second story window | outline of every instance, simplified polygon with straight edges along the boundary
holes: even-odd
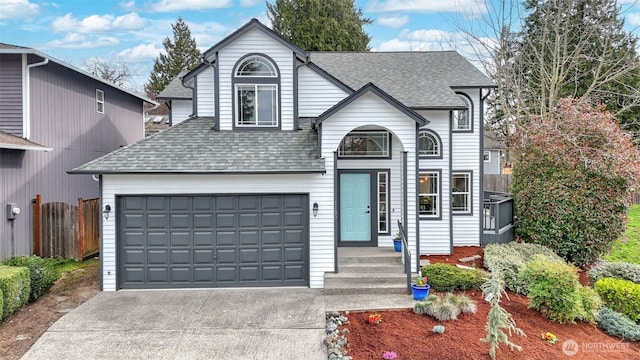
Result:
[[[439,137],[433,132],[429,130],[420,130],[419,134],[418,147],[419,157],[441,157],[441,145]]]
[[[472,131],[472,116],[471,118],[472,109],[470,101],[467,97],[463,95],[457,96],[463,101],[467,108],[463,109],[454,110],[452,114],[453,118],[453,131]]]
[[[234,74],[235,102],[236,106],[235,117],[235,127],[275,127],[279,126],[278,93],[279,78],[277,69],[273,63],[265,57],[258,55],[252,55],[245,58],[236,66]]]
[[[104,114],[104,93],[102,90],[96,89],[96,111],[101,114]]]

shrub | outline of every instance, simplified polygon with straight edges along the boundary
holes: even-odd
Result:
[[[579,298],[579,303],[580,305],[578,313],[577,320],[594,324],[596,323],[598,313],[603,304],[603,303],[599,295],[592,288],[579,285],[577,289]]]
[[[604,261],[597,264],[587,272],[587,274],[592,284],[599,280],[601,278],[608,277],[622,279],[631,281],[640,285],[640,265],[623,262],[610,262]]]
[[[474,289],[479,289],[479,287],[484,281],[485,273],[480,270],[463,269],[449,264],[438,263],[436,264],[427,265],[422,267],[422,276],[427,276],[429,284],[434,291],[447,292],[460,291]]]
[[[535,244],[511,242],[506,244],[490,244],[486,246],[484,253],[484,265],[492,272],[500,272],[505,282],[506,287],[513,292],[525,295],[527,294],[528,280],[526,277],[519,276],[525,266],[535,255],[542,256],[551,261],[560,262],[564,261],[549,248]]]
[[[549,261],[539,256],[535,256],[533,260],[528,262],[521,275],[529,279],[529,291],[528,295],[529,303],[529,307],[542,312],[547,318],[560,323],[573,323],[582,316],[588,317],[583,309],[583,297],[579,289],[580,285],[578,279],[577,270],[574,266],[564,263]],[[584,297],[589,308],[593,299],[588,298],[590,295],[585,292]]]
[[[617,312],[607,307],[602,307],[599,312],[597,322],[598,327],[600,328],[608,334],[614,336],[619,336],[625,339],[640,341],[640,326],[625,315]]]
[[[31,289],[29,301],[34,301],[36,300],[46,293],[58,278],[54,265],[54,260],[45,259],[35,256],[24,256],[20,257],[12,257],[5,265],[25,267],[29,269],[31,282]]]
[[[1,323],[3,318],[4,302],[3,292],[1,288],[0,289],[0,323]]]
[[[595,291],[599,294],[602,299],[607,306],[612,309],[628,316],[634,321],[640,320],[640,285],[627,280],[611,278],[602,278],[595,282],[594,287]]]
[[[530,242],[548,246],[567,261],[582,266],[593,263],[602,255],[607,253],[613,243],[625,230],[625,219],[631,192],[638,184],[640,177],[640,152],[633,142],[630,134],[620,129],[614,115],[600,107],[591,106],[588,102],[564,99],[548,115],[528,117],[526,126],[519,127],[513,137],[511,152],[515,157],[512,187],[518,224],[518,235]]]
[[[434,317],[440,321],[451,320],[456,320],[458,315],[461,313],[475,313],[477,308],[475,302],[464,295],[455,295],[450,293],[443,297],[435,295],[429,295],[423,302],[419,302],[414,305],[413,312],[422,315],[429,315]]]
[[[2,314],[0,314],[0,320],[4,319],[21,307],[27,303],[30,291],[30,286],[29,269],[22,267],[13,267],[0,265],[0,292],[2,292],[4,306]]]

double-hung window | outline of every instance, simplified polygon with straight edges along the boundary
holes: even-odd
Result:
[[[278,96],[278,88],[279,80],[277,68],[272,62],[263,56],[255,55],[251,55],[240,62],[235,71],[234,75],[236,111],[235,118],[235,127],[276,127],[279,125]]]
[[[104,93],[102,90],[96,89],[96,111],[101,114],[104,114]]]
[[[471,214],[471,172],[454,172],[452,175],[452,212],[459,214]]]
[[[427,218],[436,218],[440,216],[440,171],[421,171],[419,175],[419,211],[420,217]]]

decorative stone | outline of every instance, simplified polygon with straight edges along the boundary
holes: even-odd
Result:
[[[338,327],[339,326],[334,323],[329,323],[328,325],[327,323],[326,329],[327,333],[330,333],[336,330]]]
[[[30,336],[22,334],[18,335],[17,335],[15,339],[17,341],[23,341],[31,338],[30,337]]]
[[[468,262],[472,262],[476,260],[481,258],[481,256],[479,255],[473,255],[473,256],[462,258],[459,259],[459,262],[468,263]]]
[[[443,334],[445,330],[445,327],[442,325],[437,325],[433,327],[432,331],[437,334]]]

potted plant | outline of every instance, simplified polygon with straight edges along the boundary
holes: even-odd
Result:
[[[427,282],[428,280],[427,276],[418,276],[415,280],[411,285],[412,293],[414,300],[423,300],[427,297],[429,292],[430,286]]]
[[[393,238],[394,250],[397,252],[401,252],[402,248],[402,243],[400,233],[401,232],[397,232],[395,235],[394,240]]]

